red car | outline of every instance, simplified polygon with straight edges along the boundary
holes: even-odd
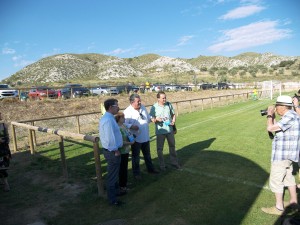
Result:
[[[57,92],[54,90],[48,87],[44,86],[41,86],[37,87],[32,87],[28,94],[28,98],[31,100],[41,100],[46,98],[50,98],[53,99],[57,98]]]

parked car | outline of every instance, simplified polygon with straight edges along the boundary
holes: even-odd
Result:
[[[90,89],[91,94],[94,95],[115,95],[119,94],[119,90],[115,87],[101,86],[97,87],[95,87]]]
[[[229,87],[229,85],[227,83],[223,82],[219,82],[217,85],[218,89],[228,89]]]
[[[62,89],[61,90],[61,96],[63,99],[72,98],[70,97],[74,98],[78,97],[89,96],[90,94],[90,90],[88,88],[84,87],[80,84],[68,84]]]
[[[165,85],[163,84],[153,84],[151,88],[151,91],[159,92],[160,91],[165,91]]]
[[[54,90],[46,86],[39,86],[35,87],[32,87],[29,92],[28,94],[28,98],[31,100],[42,100],[46,98],[50,98],[53,99],[57,98],[57,92]]]
[[[177,85],[171,84],[165,84],[165,90],[168,91],[179,91],[180,89],[181,88]]]
[[[211,83],[204,83],[200,85],[199,88],[203,90],[213,89],[216,88],[216,85]]]
[[[133,92],[137,93],[140,89],[140,88],[134,85],[119,85],[121,86],[117,86],[117,88],[120,94],[121,93],[135,93]]]
[[[18,91],[13,89],[7,84],[0,84],[0,100],[6,98],[17,98],[18,96]]]
[[[181,91],[192,91],[192,87],[188,85],[180,85],[179,88]]]
[[[238,87],[234,84],[228,84],[228,88],[231,89],[236,89]]]

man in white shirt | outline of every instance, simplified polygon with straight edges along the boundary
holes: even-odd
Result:
[[[104,106],[106,111],[99,121],[99,134],[104,156],[107,162],[107,193],[110,204],[118,206],[122,204],[122,202],[117,200],[117,197],[120,193],[118,181],[119,175],[119,171],[121,159],[121,155],[119,149],[119,148],[123,146],[123,141],[120,129],[114,117],[114,115],[118,113],[119,109],[118,102],[116,99],[108,99],[104,102]]]
[[[149,124],[151,121],[150,117],[145,107],[141,104],[141,100],[139,95],[135,93],[131,95],[129,99],[131,104],[124,110],[125,118],[125,124],[136,137],[135,142],[131,147],[132,153],[132,168],[135,179],[141,179],[140,164],[140,151],[141,149],[144,157],[145,164],[149,173],[157,174],[159,172],[154,169],[151,158],[150,149]]]

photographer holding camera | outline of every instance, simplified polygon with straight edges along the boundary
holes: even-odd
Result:
[[[284,192],[284,187],[287,187],[290,194],[290,199],[289,204],[297,204],[296,184],[295,179],[292,173],[293,169],[293,162],[299,162],[300,138],[300,118],[297,113],[293,109],[294,105],[291,96],[278,96],[275,106],[269,106],[267,110],[267,128],[268,132],[276,132],[272,144],[271,167],[269,185],[272,192],[274,192],[276,201],[275,206],[267,208],[263,207],[262,211],[268,214],[282,215],[284,208],[283,196]],[[281,118],[278,122],[275,119],[275,111]]]

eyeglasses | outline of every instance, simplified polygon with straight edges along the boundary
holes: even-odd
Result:
[[[120,107],[117,105],[111,105],[111,107]]]
[[[140,116],[143,121],[145,118],[143,114],[141,113],[139,113]]]

